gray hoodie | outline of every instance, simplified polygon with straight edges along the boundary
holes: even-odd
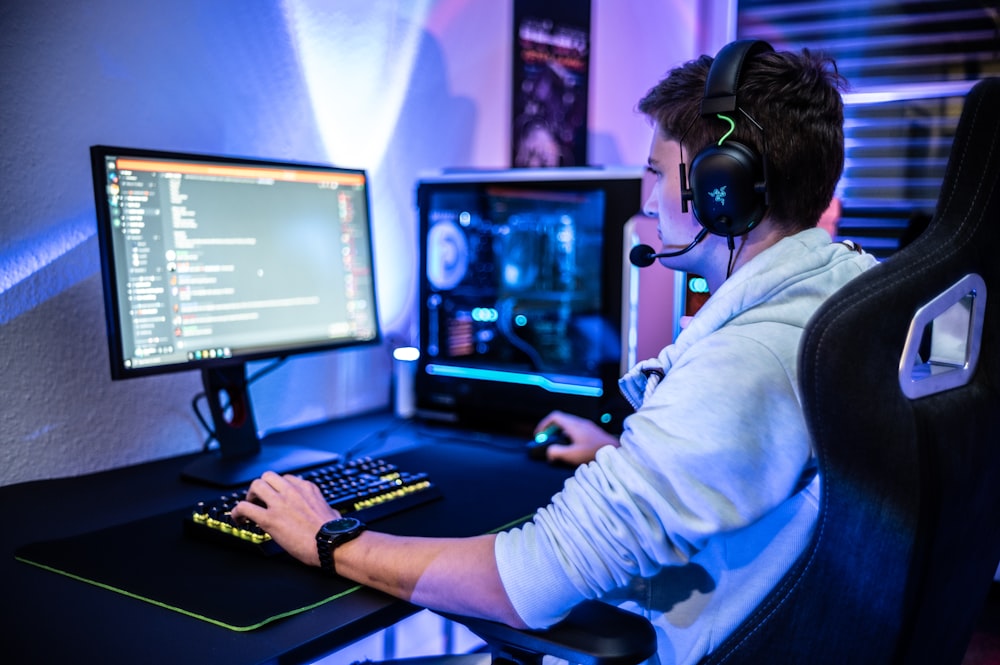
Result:
[[[815,474],[810,438],[800,406],[796,359],[803,328],[820,304],[842,285],[876,263],[876,259],[841,243],[832,243],[824,230],[811,229],[781,240],[738,269],[712,296],[672,344],[654,358],[639,364],[622,379],[622,391],[638,410],[626,420],[620,447],[608,446],[599,451],[594,462],[580,467],[547,507],[540,509],[530,524],[499,535],[495,550],[502,582],[521,618],[531,626],[549,626],[584,598],[602,597],[649,616],[659,634],[658,653],[660,663],[693,663],[717,646],[760,602],[804,549],[816,520],[820,479]]]

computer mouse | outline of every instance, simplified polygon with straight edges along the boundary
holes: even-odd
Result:
[[[546,460],[546,452],[549,446],[554,445],[568,445],[572,442],[569,438],[558,425],[553,424],[547,427],[535,435],[533,439],[526,444],[526,448],[528,455],[531,459],[542,460]]]

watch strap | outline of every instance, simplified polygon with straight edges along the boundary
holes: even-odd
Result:
[[[353,518],[349,518],[356,524],[350,530],[338,533],[330,533],[325,529],[329,524],[340,521],[340,519],[329,522],[321,527],[316,535],[317,551],[321,569],[331,575],[336,574],[333,557],[333,550],[343,544],[352,540],[365,530],[365,524]]]

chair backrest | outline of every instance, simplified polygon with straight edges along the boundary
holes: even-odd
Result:
[[[802,340],[799,371],[804,409],[815,444],[822,481],[820,516],[810,546],[761,606],[705,663],[803,662],[808,663],[960,663],[1000,560],[1000,103],[1000,79],[978,82],[966,98],[934,216],[922,236],[836,293],[813,317]],[[942,343],[950,326],[968,334],[951,335],[951,347]],[[933,362],[925,362],[929,339],[934,339]],[[922,338],[923,323],[934,318],[932,330]]]

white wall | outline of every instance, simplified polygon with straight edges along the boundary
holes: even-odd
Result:
[[[110,380],[87,148],[95,143],[336,163],[365,168],[371,173],[382,318],[390,344],[408,341],[413,332],[413,288],[416,260],[412,186],[420,171],[451,166],[506,166],[509,143],[511,0],[290,0],[266,2],[239,0],[87,0],[33,0],[0,7],[0,204],[0,484],[79,474],[199,450],[204,434],[191,412],[190,399],[201,389],[198,372],[114,382]],[[698,17],[731,13],[732,0],[594,0],[589,159],[594,164],[644,164],[650,131],[633,109],[638,98],[671,66],[692,56],[697,48],[715,49],[727,36],[722,21],[701,22]],[[387,404],[389,380],[388,348],[298,358],[254,386],[259,428],[282,428]]]

